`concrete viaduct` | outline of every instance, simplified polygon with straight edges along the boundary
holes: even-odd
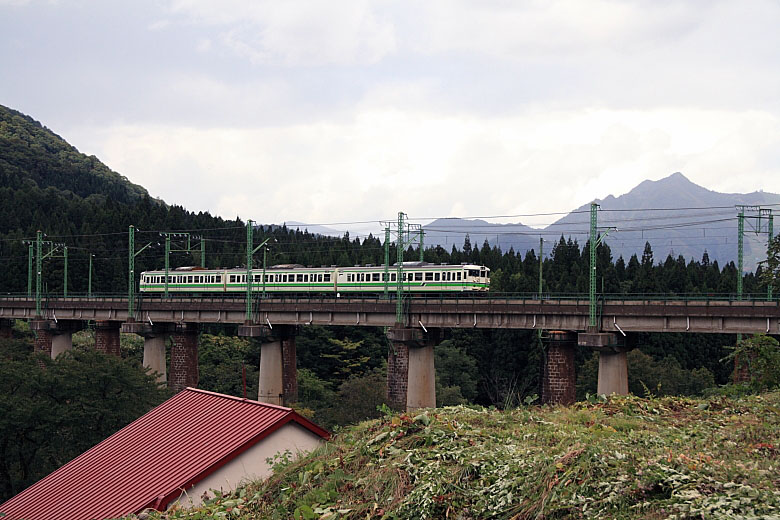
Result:
[[[628,393],[626,356],[636,332],[753,333],[780,334],[780,302],[704,300],[612,299],[600,302],[598,327],[589,327],[589,299],[504,299],[492,297],[484,298],[412,298],[407,301],[404,323],[396,323],[395,302],[377,298],[277,298],[255,301],[253,320],[245,321],[245,302],[243,298],[201,297],[145,298],[136,304],[135,319],[129,319],[127,298],[47,298],[40,316],[36,316],[35,298],[0,297],[0,336],[9,335],[11,319],[28,319],[36,335],[35,348],[54,357],[72,346],[72,333],[81,329],[86,321],[96,322],[96,349],[119,355],[119,331],[144,336],[144,362],[175,390],[198,385],[198,330],[200,324],[237,324],[239,336],[262,338],[259,400],[284,405],[297,401],[295,331],[298,326],[318,325],[385,326],[392,347],[388,355],[388,400],[396,406],[409,409],[435,406],[435,379],[433,349],[443,328],[539,329],[549,332],[549,345],[541,395],[545,403],[569,403],[574,401],[574,345],[593,348],[600,353],[598,393]],[[165,345],[167,336],[173,337],[170,366],[167,371]]]

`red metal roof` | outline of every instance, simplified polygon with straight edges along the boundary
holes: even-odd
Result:
[[[119,431],[1,505],[0,510],[10,520],[87,520],[119,517],[151,507],[162,509],[172,500],[180,496],[181,490],[199,481],[291,420],[327,440],[329,433],[296,413],[292,409],[191,388],[187,388]]]

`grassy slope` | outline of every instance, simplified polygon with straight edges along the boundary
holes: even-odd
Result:
[[[177,510],[153,518],[465,518],[780,518],[780,464],[778,443],[780,428],[780,392],[734,399],[720,397],[707,400],[677,398],[643,399],[635,397],[613,398],[606,402],[580,403],[568,408],[522,408],[508,412],[464,407],[429,410],[416,416],[394,415],[344,430],[322,449],[298,462],[278,465],[275,475],[265,483],[249,485],[232,495],[218,498],[196,511]]]

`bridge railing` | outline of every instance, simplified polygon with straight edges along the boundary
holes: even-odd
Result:
[[[589,298],[587,293],[560,293],[488,292],[484,293],[417,294],[410,296],[414,304],[450,302],[501,301],[511,302],[526,301],[540,302],[542,304],[564,302],[588,302]],[[732,293],[607,293],[598,295],[599,303],[637,302],[641,301],[698,303],[719,302],[761,303],[765,304],[769,302],[765,293],[743,294],[740,300]],[[262,299],[259,294],[255,298],[256,302],[270,301],[276,303],[313,302],[350,302],[379,303],[389,301],[382,295],[358,295],[338,296],[331,294],[313,294],[307,295],[285,294],[274,294]],[[152,302],[196,302],[244,302],[245,294],[233,293],[184,294],[172,293],[166,298],[163,294],[140,293],[137,300],[139,306]],[[127,302],[126,293],[93,293],[91,297],[80,293],[70,293],[67,298],[52,294],[43,297],[44,302],[86,301],[105,302]],[[25,293],[0,293],[0,301],[36,301]],[[772,297],[771,303],[780,305],[780,297]],[[390,295],[389,300],[394,301],[396,295]]]

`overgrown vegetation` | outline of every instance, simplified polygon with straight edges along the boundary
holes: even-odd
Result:
[[[275,473],[266,482],[252,483],[232,493],[215,498],[199,509],[153,513],[150,518],[173,519],[237,518],[302,519],[370,518],[405,519],[434,518],[777,518],[780,514],[780,479],[777,434],[780,429],[780,392],[734,398],[720,396],[707,399],[682,398],[595,397],[570,407],[519,408],[509,411],[462,406],[423,411],[418,414],[389,415],[344,430],[320,450],[293,463],[283,456],[276,459]]]
[[[166,389],[160,388],[138,363],[97,352],[93,348],[75,348],[53,359],[34,353],[29,341],[0,339],[0,503],[93,446],[159,404],[170,395]]]

